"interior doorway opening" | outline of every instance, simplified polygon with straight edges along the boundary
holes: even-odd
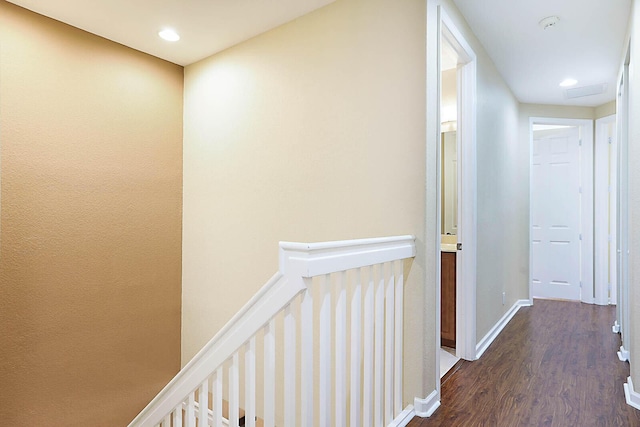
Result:
[[[593,244],[594,239],[593,180],[593,121],[588,119],[530,118],[530,142],[531,164],[530,191],[531,202],[530,227],[530,298],[541,298],[571,300],[594,303]]]
[[[439,304],[438,346],[437,358],[441,378],[447,368],[447,358],[450,365],[460,359],[472,360],[476,359],[476,208],[476,156],[475,149],[476,127],[476,56],[468,43],[443,8],[438,6],[439,30],[438,34],[439,68],[438,82],[439,96],[437,133],[438,157],[438,210],[439,250],[438,277],[441,281],[438,294]]]

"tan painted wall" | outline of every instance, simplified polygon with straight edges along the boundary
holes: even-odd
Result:
[[[597,107],[595,107],[594,115],[594,119],[598,119],[609,116],[615,114],[616,114],[616,102],[615,100]]]
[[[451,118],[452,116],[455,121],[457,118],[456,106],[457,102],[457,69],[453,69],[447,70],[442,72],[441,83],[441,121],[445,122]],[[450,114],[450,117],[445,117]]]
[[[526,126],[526,135],[520,132],[521,138],[526,138],[528,142],[529,117],[543,117],[556,118],[579,119],[595,119],[595,108],[591,107],[573,106],[544,105],[538,104],[528,104],[522,103],[520,106],[520,122],[521,130],[525,130],[523,126]]]
[[[408,276],[405,305],[407,311],[405,340],[407,363],[414,371],[405,376],[405,404],[412,403],[413,396],[423,396],[422,382],[424,226],[425,165],[424,161],[425,117],[425,13],[423,0],[341,0],[185,69],[185,98],[182,364],[186,363],[278,269],[278,241],[320,241],[407,234],[417,235],[418,254]]]
[[[6,426],[125,426],[180,367],[180,334],[182,119],[183,69],[178,67],[0,1],[0,116],[2,168],[2,244],[0,256],[0,418]]]

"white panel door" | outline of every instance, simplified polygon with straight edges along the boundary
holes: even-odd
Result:
[[[532,164],[532,208],[532,297],[580,300],[580,159],[579,132],[577,126],[568,128],[534,132]]]

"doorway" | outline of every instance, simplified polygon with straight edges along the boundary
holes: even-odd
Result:
[[[437,266],[437,277],[440,284],[438,288],[437,363],[440,369],[441,343],[445,337],[444,327],[452,331],[454,349],[449,351],[458,359],[476,360],[476,179],[476,155],[475,151],[476,121],[476,55],[443,7],[438,5],[438,77],[437,116],[428,128],[436,131],[428,135],[437,148],[437,223],[438,236],[437,255],[439,259]],[[446,292],[444,288],[444,280],[449,280],[450,288]],[[446,265],[443,255],[455,261]],[[447,325],[441,324],[448,314],[450,320]],[[451,86],[455,90],[451,96]]]
[[[540,118],[530,118],[531,173],[530,187],[531,203],[530,228],[531,232],[530,251],[530,294],[532,298],[575,300],[594,303],[593,270],[593,121],[586,120]]]
[[[441,238],[440,268],[441,273],[440,288],[441,301],[440,308],[441,331],[440,342],[440,375],[441,379],[453,368],[460,359],[456,352],[456,317],[457,313],[456,304],[458,223],[459,214],[458,209],[458,182],[458,122],[458,68],[462,61],[455,48],[444,38],[441,43],[441,58],[440,77],[441,87],[440,106],[441,138],[440,144],[441,192],[441,218],[440,222]]]

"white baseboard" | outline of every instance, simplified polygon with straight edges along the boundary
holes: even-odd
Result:
[[[414,401],[414,405],[415,415],[421,417],[430,417],[440,405],[439,396],[437,390],[433,390],[425,399],[415,398]]]
[[[630,357],[629,351],[624,348],[624,346],[621,346],[619,351],[617,353],[619,360],[624,362],[629,361],[629,355]]]
[[[527,299],[523,299],[517,301],[482,339],[476,346],[476,359],[479,359],[486,350],[504,328],[520,308],[524,306],[531,306],[531,300]]]
[[[387,427],[405,427],[416,415],[415,409],[412,405],[408,405]]]
[[[636,392],[633,387],[633,383],[630,375],[627,379],[627,383],[624,384],[624,388],[625,396],[627,404],[639,410],[640,410],[640,393]]]

